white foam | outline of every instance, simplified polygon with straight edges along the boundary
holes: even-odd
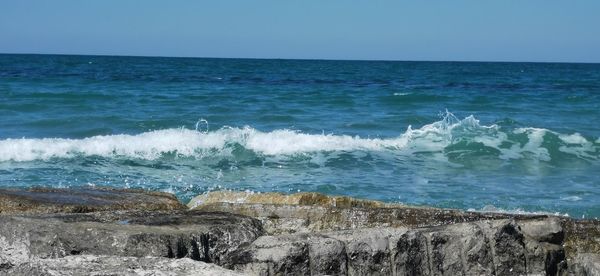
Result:
[[[544,136],[552,131],[535,128],[523,128],[514,130],[514,134],[527,134],[528,142],[523,145],[509,140],[509,133],[502,132],[497,125],[483,126],[472,115],[460,121],[448,111],[442,120],[414,129],[410,125],[404,133],[394,138],[364,138],[356,136],[325,134],[311,134],[285,129],[263,132],[247,126],[242,128],[225,127],[214,131],[201,131],[185,129],[170,129],[151,131],[135,135],[120,135],[98,136],[81,139],[48,138],[36,139],[12,139],[0,140],[0,161],[19,161],[46,160],[53,158],[71,158],[79,156],[127,157],[152,160],[169,153],[184,157],[202,158],[208,155],[230,155],[233,149],[232,145],[237,144],[258,154],[270,156],[328,152],[348,151],[391,152],[395,154],[411,154],[419,152],[432,153],[436,156],[443,156],[443,152],[446,147],[462,139],[477,142],[500,151],[500,159],[515,159],[529,156],[546,161],[550,160],[549,151],[543,147]],[[566,143],[560,150],[572,154],[589,157],[589,152],[595,152],[594,145],[578,133],[570,135],[559,135],[560,139]],[[508,148],[501,146],[505,143],[513,144]]]
[[[576,133],[569,135],[561,134],[560,133],[559,138],[566,143],[571,144],[585,144],[589,143],[587,139],[582,136],[582,135],[578,133]]]
[[[492,205],[487,205],[482,208],[478,210],[478,209],[469,208],[467,211],[472,212],[495,213],[509,214],[530,215],[549,215],[558,216],[569,217],[568,213],[553,212],[555,213],[550,212],[538,211],[526,211],[520,208],[512,209],[508,209],[498,208]]]
[[[145,159],[156,159],[164,153],[173,152],[183,155],[192,155],[197,154],[197,149],[222,147],[225,140],[213,137],[207,137],[207,139],[198,139],[201,134],[197,131],[177,129],[168,129],[148,132],[137,135],[122,135],[98,136],[82,139],[45,138],[41,139],[8,139],[0,141],[0,161],[29,161],[38,159],[63,158],[70,158],[80,155],[90,156],[94,155],[101,156],[126,156]]]
[[[567,144],[559,147],[559,151],[570,154],[575,155],[581,158],[591,159],[595,159],[594,154],[596,150],[593,143],[585,138],[579,133],[573,133],[575,134],[567,135],[561,134],[557,136],[563,141]]]
[[[582,200],[582,198],[578,196],[568,196],[564,197],[561,197],[561,200],[568,201],[578,201]]]

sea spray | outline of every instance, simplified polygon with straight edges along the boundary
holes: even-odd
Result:
[[[15,161],[20,162],[58,158],[77,158],[83,156],[119,157],[152,160],[171,154],[181,157],[200,159],[210,156],[229,156],[236,145],[260,155],[271,156],[287,156],[328,152],[349,152],[358,151],[372,153],[385,152],[400,155],[406,155],[418,153],[437,153],[462,151],[464,155],[472,151],[479,151],[482,147],[498,153],[496,157],[500,159],[510,159],[531,158],[541,161],[552,161],[551,152],[559,151],[572,157],[588,160],[599,160],[599,148],[593,141],[577,133],[571,134],[562,134],[542,128],[518,128],[513,130],[503,129],[496,125],[483,126],[473,115],[460,120],[451,113],[447,112],[441,120],[415,129],[409,126],[405,132],[394,138],[364,138],[357,136],[326,134],[312,134],[286,129],[264,132],[248,126],[242,128],[226,127],[211,132],[181,128],[150,131],[135,135],[120,135],[98,136],[80,139],[47,138],[37,139],[8,139],[0,140],[0,161]],[[559,137],[553,141],[547,137]],[[201,123],[208,125],[206,119],[195,126]]]

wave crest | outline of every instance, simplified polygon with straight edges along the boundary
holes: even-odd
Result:
[[[150,131],[136,135],[120,135],[98,136],[81,139],[47,138],[37,139],[10,139],[0,140],[0,161],[24,161],[45,160],[53,158],[73,158],[79,156],[123,157],[153,160],[170,153],[180,157],[200,158],[217,155],[230,155],[236,146],[240,146],[257,154],[269,156],[304,154],[319,152],[355,151],[378,152],[391,152],[395,154],[408,154],[425,153],[442,154],[449,157],[464,156],[471,154],[492,154],[503,160],[529,158],[544,161],[551,161],[552,157],[563,154],[587,160],[598,160],[600,153],[600,140],[590,140],[577,133],[563,134],[540,128],[519,128],[511,130],[505,130],[496,125],[484,126],[473,115],[460,120],[448,111],[441,120],[417,129],[410,127],[402,134],[394,138],[363,138],[356,136],[325,134],[311,134],[285,129],[263,132],[248,126],[241,128],[226,127],[210,132],[203,132],[183,128]]]

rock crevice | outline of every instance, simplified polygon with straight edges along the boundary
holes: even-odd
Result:
[[[177,207],[183,205],[170,202],[171,198],[162,194],[101,189],[97,190],[77,190],[77,199],[101,196],[110,199],[110,193],[116,194],[113,200],[88,208],[72,207],[86,205],[74,199],[64,200],[75,193],[67,189],[64,196],[57,190],[46,191],[52,195],[47,197],[42,190],[0,192],[12,204],[0,206],[0,275],[79,275],[83,274],[144,275],[150,273],[172,275],[188,275],[192,272],[199,275],[407,275],[599,275],[600,228],[597,221],[579,221],[561,217],[478,213],[394,205],[340,197],[332,199],[322,195],[297,195],[291,198],[278,194],[256,197],[257,203],[247,198],[241,202],[218,202],[219,195],[203,196],[210,199],[203,203],[195,202],[193,211]],[[114,201],[133,196],[136,202],[166,200],[149,210],[134,208]],[[24,197],[26,203],[17,209],[13,208]],[[229,200],[235,195],[229,193],[225,198]],[[35,201],[41,195],[40,203]]]

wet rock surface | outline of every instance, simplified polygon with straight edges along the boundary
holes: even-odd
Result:
[[[185,258],[220,264],[220,259],[243,244],[251,242],[263,234],[262,226],[255,219],[228,213],[209,213],[197,211],[149,212],[129,211],[120,213],[108,212],[101,212],[85,214],[69,214],[26,216],[0,216],[0,245],[3,249],[2,256],[15,266],[32,258],[59,258],[71,255],[102,255],[140,257],[149,256],[171,258]]]
[[[32,190],[33,196],[22,191],[18,194],[0,193],[9,203],[0,203],[4,211],[0,216],[0,275],[234,275],[238,274],[253,275],[599,275],[600,228],[597,221],[581,221],[542,215],[518,215],[483,213],[411,207],[309,193],[292,195],[268,194],[245,196],[229,192],[204,195],[191,203],[193,210],[185,210],[170,202],[172,198],[158,193],[124,190],[123,195],[114,197],[113,202],[128,198],[138,202],[158,197],[156,206],[145,210],[125,204],[111,204],[105,189],[92,190],[73,196],[81,191],[66,191],[64,196],[57,190],[43,192]],[[5,206],[17,206],[21,199],[24,203],[20,209]],[[118,195],[120,191],[111,189],[109,194]],[[72,206],[89,206],[79,210]],[[51,194],[50,199],[39,194]]]
[[[0,214],[32,214],[55,213],[82,213],[100,211],[131,210],[178,210],[187,209],[184,205],[179,202],[176,197],[171,194],[159,192],[151,192],[133,189],[123,190],[108,188],[89,188],[58,189],[32,188],[27,190],[11,189],[0,189]]]
[[[305,192],[292,194],[272,193],[252,193],[229,191],[214,191],[216,192],[205,193],[194,198],[188,203],[188,207],[192,208],[212,203],[219,203],[223,202],[236,203],[274,204],[283,205],[316,206],[328,207],[349,208],[358,207],[365,208],[394,207],[405,206],[397,204],[390,204],[379,201],[358,199],[345,196],[329,196],[313,192]]]
[[[313,193],[304,193],[285,195],[277,193],[249,194],[242,192],[217,192],[198,196],[187,204],[191,209],[209,211],[226,211],[259,219],[269,234],[277,234],[351,229],[386,227],[424,227],[493,219],[531,219],[547,217],[543,215],[516,215],[496,213],[467,212],[456,210],[419,207],[412,207],[395,204],[387,204],[376,201],[358,200],[345,197],[332,197],[328,199],[323,199],[324,195]]]

